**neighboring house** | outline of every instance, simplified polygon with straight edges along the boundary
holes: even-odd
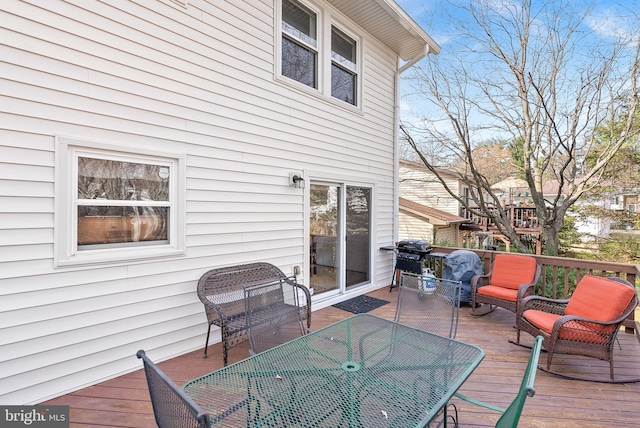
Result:
[[[612,198],[610,209],[618,211],[627,211],[631,215],[635,215],[636,220],[640,211],[640,207],[638,206],[640,197],[640,189],[634,188],[636,189],[627,189],[622,191]],[[637,220],[635,221],[630,221],[612,222],[609,225],[609,231],[633,232],[638,233],[639,227]]]
[[[640,189],[632,189],[620,193],[613,197],[610,208],[616,210],[626,210],[630,212],[639,212],[640,210],[638,206],[640,194]]]
[[[638,189],[616,189],[610,194],[596,200],[592,198],[586,201],[580,201],[576,204],[578,207],[584,205],[594,205],[603,209],[607,212],[611,212],[611,215],[599,217],[589,217],[576,223],[577,230],[584,235],[583,240],[589,241],[596,237],[601,237],[605,238],[609,237],[611,233],[638,233],[638,222],[633,218],[638,211],[638,204],[640,192]]]
[[[596,206],[604,210],[636,212],[639,193],[637,189],[617,189],[605,196],[592,197],[586,196],[578,200],[574,205],[574,209],[567,214],[575,217],[582,207],[591,206]],[[605,216],[598,217],[594,216],[581,216],[575,222],[574,226],[582,236],[583,241],[590,241],[597,237],[608,237],[612,231],[629,231],[630,223],[626,222],[616,223],[611,217]],[[496,193],[503,198],[505,205],[512,204],[519,206],[532,206],[528,185],[524,179],[510,178],[495,184],[493,188]],[[549,206],[557,196],[559,187],[558,180],[548,180],[543,183],[543,196]],[[561,192],[561,199],[565,197],[565,192]]]
[[[474,235],[478,228],[459,215],[462,211],[462,204],[448,193],[443,184],[423,165],[412,161],[400,160],[399,187],[400,198],[399,225],[398,233],[400,238],[424,239],[434,243],[443,242],[453,246],[470,247],[475,240]],[[447,185],[455,194],[468,198],[469,191],[456,172],[443,170],[438,172]],[[434,228],[436,233],[434,238]]]
[[[411,239],[418,239],[441,245],[445,244],[449,246],[461,247],[465,247],[467,243],[463,241],[460,227],[467,222],[467,219],[402,198],[400,198],[399,205],[399,225],[398,240]]]
[[[615,209],[615,206],[611,204],[610,198],[591,198],[583,197],[577,201],[566,215],[575,217],[574,226],[576,230],[581,236],[583,242],[586,243],[594,240],[595,237],[603,237],[608,236],[611,228],[611,219],[607,217],[601,217],[577,215],[583,207],[594,205],[606,210]],[[514,178],[510,178],[497,183],[493,186],[494,192],[503,198],[504,204],[516,206],[520,210],[525,210],[529,208],[535,210],[530,194],[530,190],[526,181],[522,179]],[[558,180],[548,180],[543,183],[542,193],[549,208],[560,194],[559,201],[562,202],[566,196],[566,190],[559,191],[560,185]],[[537,245],[536,250],[541,249],[541,245]],[[539,224],[533,229],[540,229]],[[527,233],[527,229],[519,231]]]
[[[518,178],[507,178],[493,185],[492,190],[496,196],[500,199],[503,206],[512,205],[531,205],[532,202],[530,194],[530,190],[528,184],[525,180]]]
[[[398,151],[397,140],[400,73],[439,47],[395,2],[388,0],[145,0],[125,1],[71,0],[63,1],[5,0],[0,3],[0,279],[0,404],[32,404],[141,368],[134,352],[145,348],[155,361],[203,348],[207,322],[195,289],[198,278],[210,268],[259,261],[271,262],[309,286],[315,285],[310,273],[312,233],[334,238],[328,250],[334,272],[324,293],[313,295],[316,309],[389,284],[393,265],[387,253],[378,249],[396,240]]]
[[[530,194],[530,190],[526,180],[518,178],[508,178],[492,185],[492,189],[497,196],[501,199],[503,205],[532,206],[533,202]],[[542,193],[547,204],[551,205],[557,196],[560,183],[556,180],[546,180],[543,184]],[[561,199],[565,198],[565,193],[561,191]]]

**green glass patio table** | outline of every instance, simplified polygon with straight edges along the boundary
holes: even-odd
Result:
[[[186,383],[182,389],[211,415],[213,426],[244,427],[399,427],[403,428],[425,426],[436,416],[484,357],[483,351],[477,347],[367,314],[358,314]]]

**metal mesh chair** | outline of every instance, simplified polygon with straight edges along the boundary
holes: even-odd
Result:
[[[209,415],[200,408],[185,392],[180,389],[148,358],[143,350],[139,350],[136,355],[140,359],[142,359],[156,422],[159,428],[209,428],[210,424]]]
[[[268,284],[245,287],[245,316],[250,345],[250,353],[255,354],[263,351],[305,334],[307,331],[304,327],[299,308],[300,297],[298,287],[288,281],[279,281]]]
[[[495,426],[497,428],[516,428],[522,412],[527,397],[533,397],[535,393],[534,385],[537,367],[542,345],[543,338],[539,335],[534,342],[518,393],[514,399],[506,409],[501,408],[472,398],[460,393],[456,393],[455,396],[463,400],[482,407],[502,413]]]
[[[457,330],[460,300],[461,282],[436,278],[434,289],[425,288],[424,276],[404,271],[401,275],[396,312],[394,320],[403,324],[445,337],[455,338]]]

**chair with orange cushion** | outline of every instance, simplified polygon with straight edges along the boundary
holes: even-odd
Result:
[[[540,276],[541,268],[534,257],[520,254],[496,254],[490,273],[475,276],[471,279],[472,315],[486,315],[497,307],[502,307],[516,314],[518,301],[527,296],[534,294],[534,287]],[[491,309],[480,314],[476,314],[476,309],[480,303],[488,303]]]
[[[570,299],[556,300],[538,296],[530,296],[523,299],[519,306],[516,320],[517,334],[517,343],[520,343],[520,331],[525,331],[534,336],[542,335],[543,339],[543,346],[548,352],[546,370],[552,373],[583,380],[590,380],[551,371],[550,367],[555,353],[587,356],[610,362],[610,379],[614,382],[613,349],[615,340],[622,323],[634,310],[638,304],[638,297],[633,285],[621,278],[607,278],[589,275],[585,275],[579,282]]]

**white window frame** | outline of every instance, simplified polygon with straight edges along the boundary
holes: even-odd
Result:
[[[282,4],[283,0],[280,0],[280,25],[279,29],[280,35],[278,63],[279,69],[283,78],[288,79],[312,90],[320,90],[320,70],[322,58],[320,47],[322,41],[320,37],[322,33],[321,12],[315,8],[309,6],[303,2],[296,0],[289,0],[302,6],[308,9],[311,13],[315,14],[316,22],[315,47],[310,40],[305,39],[304,35],[300,35],[293,31],[287,31],[283,30],[284,24],[284,20],[282,16]],[[282,66],[283,54],[282,43],[285,38],[304,49],[316,55],[316,67],[313,71],[314,75],[314,81],[315,85],[308,85],[293,78],[285,76],[282,72]]]
[[[361,60],[361,39],[359,38],[339,24],[334,21],[329,27],[329,39],[332,40],[333,30],[334,28],[353,40],[356,46],[355,61],[355,68],[334,56],[332,43],[330,43],[329,49],[329,62],[328,66],[329,80],[331,80],[331,68],[334,64],[338,67],[353,73],[355,77],[355,92],[354,103],[350,103],[335,97],[331,94],[333,85],[333,82],[330,82],[329,95],[336,100],[355,107],[360,106],[361,80],[361,72],[360,68]]]
[[[274,27],[276,28],[274,45],[276,46],[274,66],[275,80],[311,95],[319,97],[335,105],[357,112],[362,112],[363,74],[363,38],[357,33],[350,29],[354,24],[348,25],[344,24],[348,19],[329,8],[322,9],[306,0],[294,0],[317,14],[317,73],[317,88],[314,88],[282,75],[282,40],[283,36],[282,23],[282,0],[277,0]],[[332,27],[336,28],[353,39],[356,43],[356,66],[354,70],[356,77],[356,95],[354,105],[332,96],[331,69],[333,62],[331,41]]]
[[[277,78],[294,85],[306,91],[317,92],[322,92],[323,77],[323,57],[322,52],[323,38],[323,18],[321,10],[306,2],[298,0],[291,0],[304,6],[312,12],[316,14],[316,46],[311,45],[305,40],[293,34],[283,31],[282,0],[278,0],[276,31],[277,43],[276,42],[277,49],[276,62]],[[286,76],[282,72],[282,60],[283,56],[282,47],[282,41],[286,32],[288,38],[293,39],[302,46],[316,53],[316,69],[315,71],[316,87],[310,86]]]
[[[129,264],[133,262],[161,258],[181,256],[185,254],[185,203],[186,181],[186,155],[163,152],[73,137],[56,136],[55,212],[54,235],[54,264],[56,268],[102,264]],[[158,164],[170,168],[169,201],[169,226],[168,241],[155,244],[143,241],[138,245],[130,243],[110,246],[100,246],[78,250],[77,187],[78,164],[77,160],[78,156],[104,158],[134,162]]]

